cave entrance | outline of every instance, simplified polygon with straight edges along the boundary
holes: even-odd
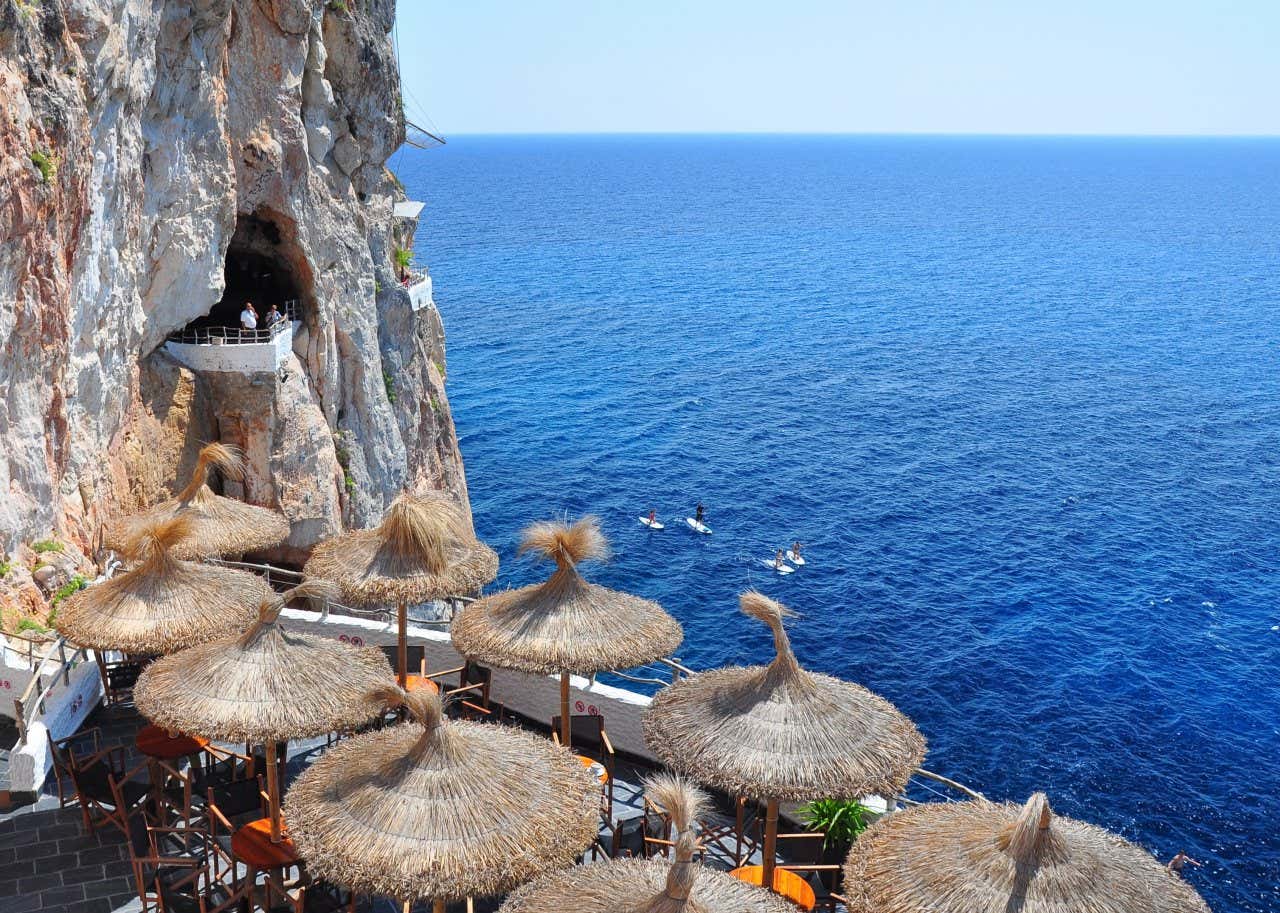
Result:
[[[293,238],[292,227],[269,213],[240,214],[227,250],[224,269],[225,289],[222,297],[206,316],[192,322],[190,328],[223,327],[238,327],[245,302],[252,302],[258,314],[259,328],[263,327],[267,312],[274,303],[284,315],[287,305],[292,309],[291,320],[306,320],[311,282],[306,260]]]

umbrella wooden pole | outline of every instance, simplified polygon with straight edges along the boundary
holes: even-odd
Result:
[[[570,706],[569,694],[570,690],[570,674],[564,671],[561,675],[560,687],[561,719],[560,735],[562,747],[571,748],[571,723],[569,710]]]
[[[281,830],[280,801],[280,772],[277,753],[277,743],[273,740],[268,740],[266,747],[266,759],[270,825],[270,838],[273,843],[280,843],[282,839]]]
[[[767,801],[764,843],[762,854],[763,859],[762,885],[772,891],[776,862],[776,844],[778,828],[779,802],[776,798],[772,798]]]
[[[398,638],[397,642],[398,664],[398,682],[401,688],[407,688],[407,607],[405,602],[401,601],[398,608]]]

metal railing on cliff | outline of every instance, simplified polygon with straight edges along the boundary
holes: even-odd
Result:
[[[188,327],[170,334],[165,338],[170,342],[192,345],[231,345],[260,344],[272,341],[275,337],[289,329],[294,321],[298,320],[299,300],[291,299],[284,302],[280,311],[281,319],[271,326],[248,329],[237,326],[220,326]],[[258,320],[265,320],[265,315],[261,315]]]

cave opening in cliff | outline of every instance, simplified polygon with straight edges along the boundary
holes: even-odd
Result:
[[[252,302],[257,312],[260,328],[270,307],[274,304],[284,313],[288,304],[293,310],[293,320],[307,320],[312,282],[309,266],[294,236],[291,223],[273,214],[260,211],[251,214],[241,214],[227,250],[224,269],[225,289],[221,298],[204,318],[194,322],[193,326],[238,326],[245,302]]]

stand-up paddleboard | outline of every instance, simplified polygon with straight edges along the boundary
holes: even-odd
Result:
[[[759,563],[763,566],[775,571],[781,575],[787,575],[795,572],[796,569],[784,563],[780,565],[775,565],[774,559],[759,559]]]
[[[642,516],[638,518],[640,523],[652,530],[656,531],[665,529],[665,525],[656,520],[652,520],[647,516]]]
[[[805,559],[801,556],[796,554],[791,550],[787,550],[785,553],[786,560],[797,566],[804,566],[806,563]]]
[[[712,530],[692,517],[686,517],[685,521],[690,528],[699,533],[707,535],[712,535]]]

